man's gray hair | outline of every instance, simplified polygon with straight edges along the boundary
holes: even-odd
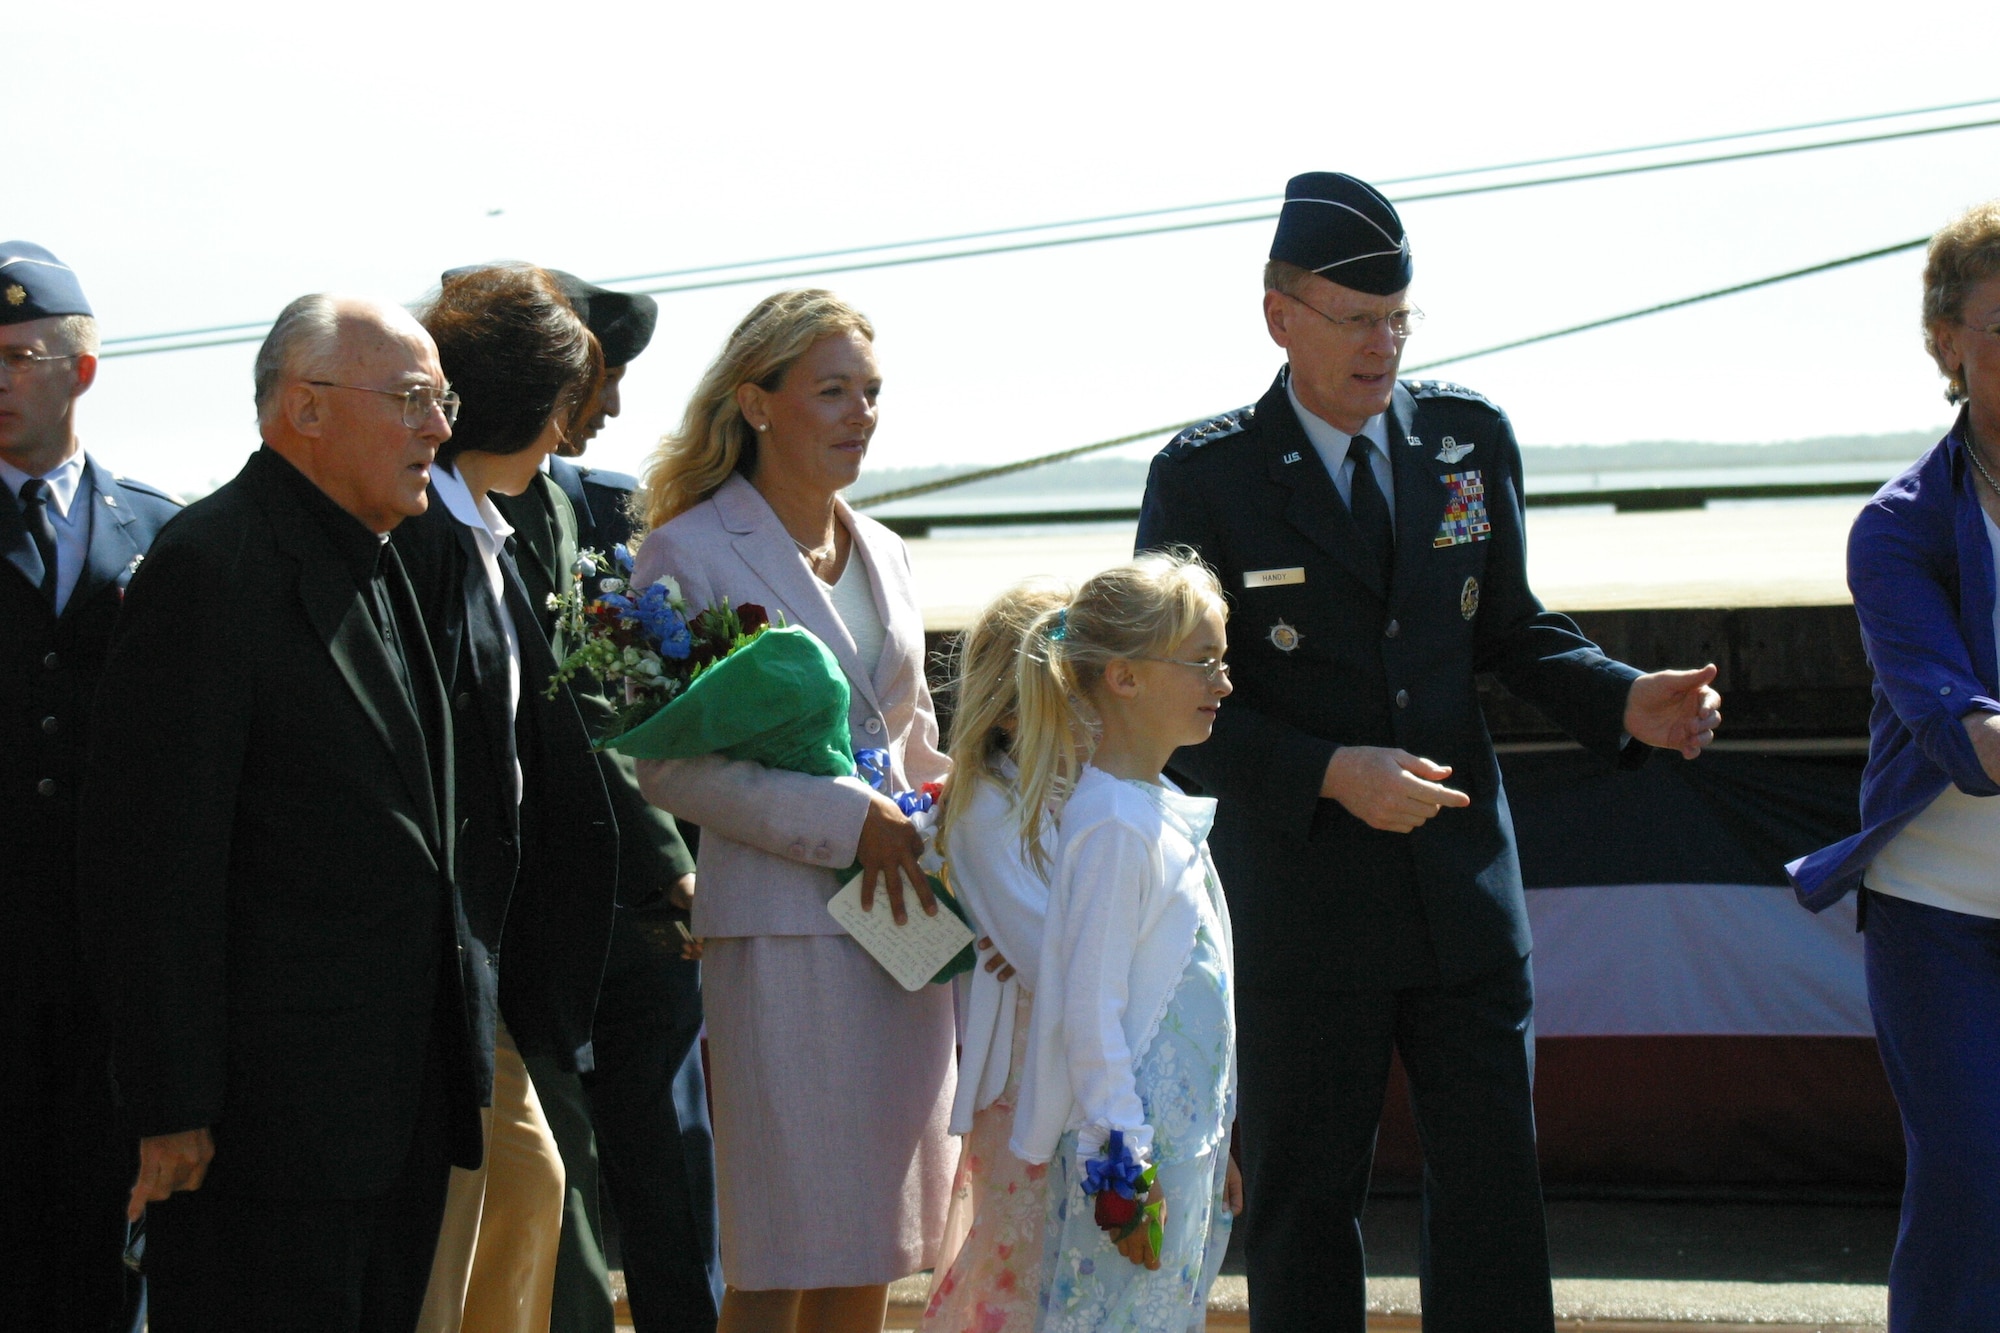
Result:
[[[329,361],[337,353],[339,318],[336,297],[318,292],[297,298],[280,313],[257,353],[254,365],[255,400],[260,423],[275,409],[279,389],[291,372],[316,373],[306,368]]]
[[[66,315],[55,320],[51,341],[59,355],[97,356],[100,349],[100,337],[96,319],[88,315]]]

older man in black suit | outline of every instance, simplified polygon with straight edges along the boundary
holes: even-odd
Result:
[[[1367,184],[1334,172],[1292,179],[1265,274],[1264,320],[1289,362],[1261,401],[1182,432],[1153,462],[1139,528],[1140,548],[1188,543],[1215,568],[1231,598],[1236,691],[1207,744],[1178,753],[1175,766],[1221,800],[1212,841],[1236,927],[1246,1243],[1255,1328],[1361,1331],[1366,1314],[1359,1226],[1392,1051],[1406,1067],[1425,1156],[1424,1316],[1432,1333],[1548,1333],[1553,1315],[1531,1103],[1533,1036],[1528,922],[1506,798],[1475,690],[1475,673],[1492,672],[1586,745],[1617,762],[1637,763],[1653,745],[1695,757],[1721,720],[1713,668],[1645,674],[1607,658],[1566,617],[1545,611],[1527,584],[1518,450],[1507,417],[1477,393],[1453,385],[1395,380],[1404,342],[1420,314],[1407,303],[1411,251],[1395,208]]]
[[[118,1088],[142,1141],[130,1211],[148,1210],[152,1327],[159,1333],[193,1330],[410,1330],[431,1268],[449,1164],[476,1165],[491,1055],[471,1037],[460,909],[454,893],[450,712],[408,579],[385,534],[424,507],[430,464],[455,409],[429,336],[398,306],[314,296],[284,310],[256,359],[256,396],[264,444],[235,479],[169,524],[132,585],[100,687],[84,793],[79,889],[89,961],[111,1017]]]
[[[73,272],[46,250],[25,241],[0,242],[0,474],[9,496],[0,505],[0,626],[0,696],[0,803],[9,811],[0,840],[0,1085],[0,1139],[26,1152],[26,1167],[0,1195],[0,1323],[95,1332],[131,1327],[138,1288],[124,1264],[124,1200],[137,1142],[119,1123],[106,1061],[106,1033],[83,984],[74,895],[78,788],[90,703],[126,585],[156,533],[181,507],[168,494],[110,472],[79,447],[74,413],[98,371],[96,321]]]

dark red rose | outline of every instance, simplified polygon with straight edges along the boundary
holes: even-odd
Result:
[[[769,622],[768,614],[765,608],[755,603],[744,603],[737,610],[741,633],[746,635],[754,633],[768,626]]]
[[[1106,1187],[1095,1196],[1094,1221],[1100,1228],[1122,1227],[1130,1224],[1138,1217],[1140,1206],[1136,1198],[1127,1198]]]

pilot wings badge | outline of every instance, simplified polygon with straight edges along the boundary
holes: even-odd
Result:
[[[1439,451],[1434,457],[1434,460],[1448,465],[1456,464],[1475,450],[1476,445],[1472,443],[1460,444],[1448,435],[1443,437]]]

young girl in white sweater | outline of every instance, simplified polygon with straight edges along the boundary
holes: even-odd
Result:
[[[1011,745],[1016,725],[1016,665],[1028,634],[1040,617],[1067,604],[1069,588],[1043,581],[1013,587],[981,612],[960,640],[949,753],[951,760],[937,842],[951,887],[976,923],[992,955],[970,974],[960,995],[962,1030],[960,1073],[950,1128],[963,1144],[934,1285],[920,1327],[926,1333],[1030,1333],[1036,1328],[1047,1170],[1014,1157],[1008,1148],[1022,1070],[1022,1050],[1030,1027],[1048,893],[1047,879],[1022,849]],[[1043,839],[1045,851],[1054,845],[1052,824]]]
[[[1052,1333],[1199,1329],[1241,1195],[1228,1150],[1236,1092],[1230,919],[1205,842],[1215,802],[1181,793],[1161,772],[1174,749],[1206,740],[1230,686],[1226,667],[1225,604],[1214,576],[1189,555],[1152,553],[1091,578],[1067,607],[1042,617],[1019,667],[1015,757],[1021,844],[1030,862],[1041,860],[1046,805],[1061,801],[1034,1014],[1011,1146],[1025,1161],[1049,1165],[1039,1327]]]

